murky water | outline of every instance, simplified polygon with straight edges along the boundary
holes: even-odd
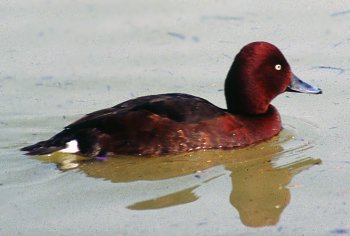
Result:
[[[87,3],[64,1],[41,1],[0,1],[1,24],[0,63],[0,235],[277,235],[350,235],[350,145],[350,114],[349,110],[350,72],[349,7],[346,2],[313,1],[273,3],[252,1],[198,1],[185,2],[153,1],[145,3],[141,1],[91,1]],[[284,131],[272,140],[245,149],[226,151],[210,150],[157,158],[145,158],[120,156],[98,161],[92,161],[78,156],[57,154],[32,158],[23,155],[18,149],[23,146],[47,138],[84,114],[142,95],[170,92],[183,92],[201,96],[224,108],[223,81],[234,56],[244,44],[258,39],[273,42],[283,51],[293,70],[300,78],[322,88],[325,93],[319,96],[286,93],[272,101],[283,117]]]

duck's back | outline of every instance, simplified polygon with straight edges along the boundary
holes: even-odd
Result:
[[[163,94],[146,96],[135,98],[119,104],[113,107],[97,111],[86,115],[80,119],[65,128],[74,128],[88,125],[95,122],[100,123],[102,120],[114,117],[114,118],[127,115],[129,113],[143,113],[148,116],[151,113],[159,116],[163,118],[167,118],[176,122],[194,123],[205,119],[209,119],[223,114],[224,110],[216,106],[204,99],[192,95],[177,93],[173,93],[169,94]]]

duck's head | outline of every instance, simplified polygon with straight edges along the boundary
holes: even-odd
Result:
[[[253,42],[243,47],[236,57],[227,76],[225,83],[225,93],[228,109],[228,111],[235,113],[248,114],[262,114],[266,112],[272,99],[276,97],[277,95],[286,91],[319,94],[323,92],[318,88],[308,84],[302,81],[292,73],[291,69],[287,61],[279,49],[275,46],[266,42]]]

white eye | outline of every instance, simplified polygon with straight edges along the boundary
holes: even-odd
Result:
[[[280,64],[276,64],[275,67],[275,69],[279,71],[280,69],[281,71],[282,67]]]

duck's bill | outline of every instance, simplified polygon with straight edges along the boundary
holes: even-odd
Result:
[[[304,82],[296,76],[297,75],[292,74],[292,80],[286,91],[293,92],[305,93],[314,94],[321,94],[322,92],[322,90],[312,85],[308,84]]]

